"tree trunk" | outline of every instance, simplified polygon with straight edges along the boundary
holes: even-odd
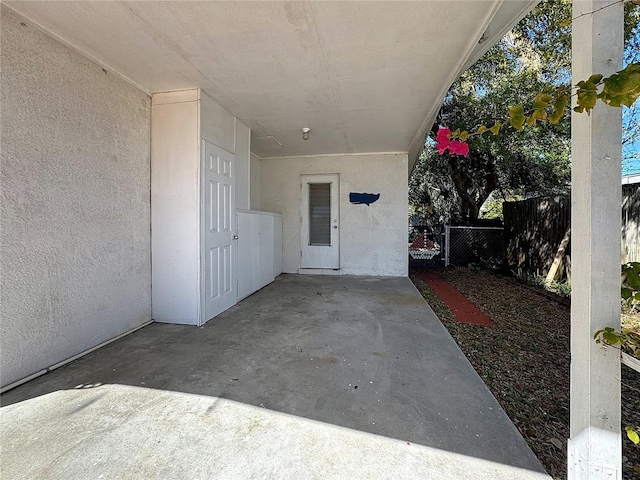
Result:
[[[462,213],[463,217],[468,216],[469,219],[477,219],[479,212],[479,208],[474,198],[469,194],[467,186],[466,186],[455,155],[448,155],[448,158],[451,169],[452,178],[456,191],[462,202]]]
[[[458,163],[456,156],[449,154],[448,158],[451,169],[451,175],[456,191],[462,202],[462,217],[472,221],[478,219],[480,208],[485,201],[498,186],[498,176],[494,161],[489,162],[489,170],[484,177],[484,185],[477,199],[469,193],[469,186],[465,181]]]

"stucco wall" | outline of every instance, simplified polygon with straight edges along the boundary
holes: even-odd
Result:
[[[260,180],[261,176],[261,160],[254,155],[250,155],[250,209],[255,211],[261,210]]]
[[[3,11],[1,21],[1,214],[1,293],[0,320],[1,384],[5,385],[65,359],[142,324],[151,318],[149,160],[150,102],[148,96],[83,57]]]
[[[326,156],[267,159],[261,160],[261,209],[283,213],[283,272],[296,274],[300,268],[301,250],[301,174],[340,174],[340,273],[354,275],[406,276],[408,272],[407,231],[407,154],[368,154],[361,155]],[[349,192],[380,193],[380,200],[370,205],[354,205],[349,202]]]

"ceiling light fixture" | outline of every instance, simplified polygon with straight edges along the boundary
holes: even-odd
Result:
[[[302,129],[302,136],[303,140],[309,140],[309,136],[310,128],[305,127],[303,128]]]

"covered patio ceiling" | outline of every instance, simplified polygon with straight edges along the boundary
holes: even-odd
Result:
[[[66,2],[58,1],[8,1],[3,3],[24,18],[150,94],[199,87],[252,130],[252,151],[261,158],[288,156],[374,152],[410,152],[410,161],[415,160],[446,90],[460,72],[478,58],[538,2],[530,0],[514,1],[490,0],[484,1],[360,2],[335,2],[101,1]],[[301,127],[311,127],[310,141],[302,141]]]

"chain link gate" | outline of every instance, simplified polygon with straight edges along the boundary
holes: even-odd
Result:
[[[446,265],[467,266],[471,263],[478,263],[490,268],[497,269],[504,268],[506,257],[503,227],[461,226],[446,226],[446,232],[445,253]]]

